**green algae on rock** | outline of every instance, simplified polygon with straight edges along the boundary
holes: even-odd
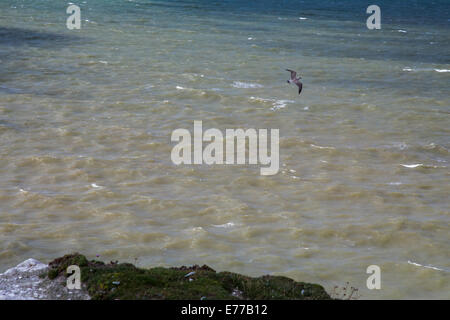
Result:
[[[126,263],[111,262],[107,264],[103,262],[94,260],[88,261],[86,257],[78,253],[74,253],[56,259],[49,263],[48,278],[53,279],[66,273],[67,266],[78,265],[81,271],[81,280],[92,299],[104,300],[165,299],[169,300],[202,299],[214,300],[223,299],[291,299],[308,300],[331,299],[322,286],[316,284],[297,282],[287,277],[266,275],[259,277],[250,277],[235,273],[227,272],[218,272],[205,265],[201,267],[197,265],[189,267],[169,268],[158,267],[149,269],[138,268],[132,264]]]

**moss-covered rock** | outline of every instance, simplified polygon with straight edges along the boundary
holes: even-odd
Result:
[[[47,276],[51,279],[57,278],[56,277],[61,274],[65,274],[67,269],[71,265],[76,265],[81,268],[87,266],[89,262],[86,257],[78,253],[70,254],[61,257],[56,259],[49,263],[50,268]]]
[[[67,267],[71,265],[78,265],[81,270],[81,281],[87,289],[92,299],[108,300],[113,299],[167,299],[171,300],[188,299],[319,299],[331,299],[321,285],[299,282],[295,281],[286,277],[268,275],[255,278],[229,272],[217,272],[205,265],[201,267],[196,265],[191,267],[142,269],[128,263],[111,262],[107,264],[99,261],[88,261],[85,256],[76,253],[56,259],[50,263],[49,278],[53,279],[62,274],[66,274]]]

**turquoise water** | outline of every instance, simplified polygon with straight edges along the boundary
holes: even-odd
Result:
[[[117,1],[80,1],[82,23],[80,31],[66,29],[68,1],[0,1],[0,272],[30,257],[46,261],[70,251],[80,251],[91,257],[136,262],[141,266],[207,264],[218,270],[227,270],[256,275],[271,273],[323,284],[329,291],[348,282],[359,289],[363,298],[449,298],[449,199],[450,102],[448,93],[450,72],[450,7],[447,1],[378,1],[382,14],[381,30],[367,30],[367,1]],[[193,130],[193,120],[203,120],[203,128],[275,128],[280,130],[280,173],[267,177],[259,176],[259,166],[175,166],[171,161],[171,132],[179,127]],[[382,290],[366,290],[366,267],[375,264],[382,268]],[[303,92],[299,97],[294,87],[287,84],[287,67],[298,71],[303,76]]]

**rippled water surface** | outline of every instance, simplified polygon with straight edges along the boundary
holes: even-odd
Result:
[[[140,266],[206,264],[214,268],[256,275],[271,273],[323,284],[330,292],[333,286],[348,283],[359,288],[363,298],[450,298],[449,210],[450,88],[450,9],[447,1],[378,1],[382,14],[382,30],[367,30],[366,1],[144,1],[80,1],[82,30],[67,30],[66,23],[68,1],[0,1],[0,272],[30,257],[46,261],[71,251],[136,263]],[[178,127],[193,130],[193,120],[203,120],[203,128],[280,128],[280,172],[273,176],[261,176],[257,165],[175,166],[171,161],[171,132]],[[366,267],[375,264],[382,268],[382,290],[366,290]],[[286,67],[300,71],[304,85],[301,97],[287,82]]]

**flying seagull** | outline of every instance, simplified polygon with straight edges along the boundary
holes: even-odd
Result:
[[[302,90],[302,82],[300,82],[301,76],[297,77],[297,72],[289,69],[286,69],[287,72],[288,70],[291,74],[291,79],[286,81],[291,84],[294,83],[299,87],[299,90],[298,92],[299,96]]]

